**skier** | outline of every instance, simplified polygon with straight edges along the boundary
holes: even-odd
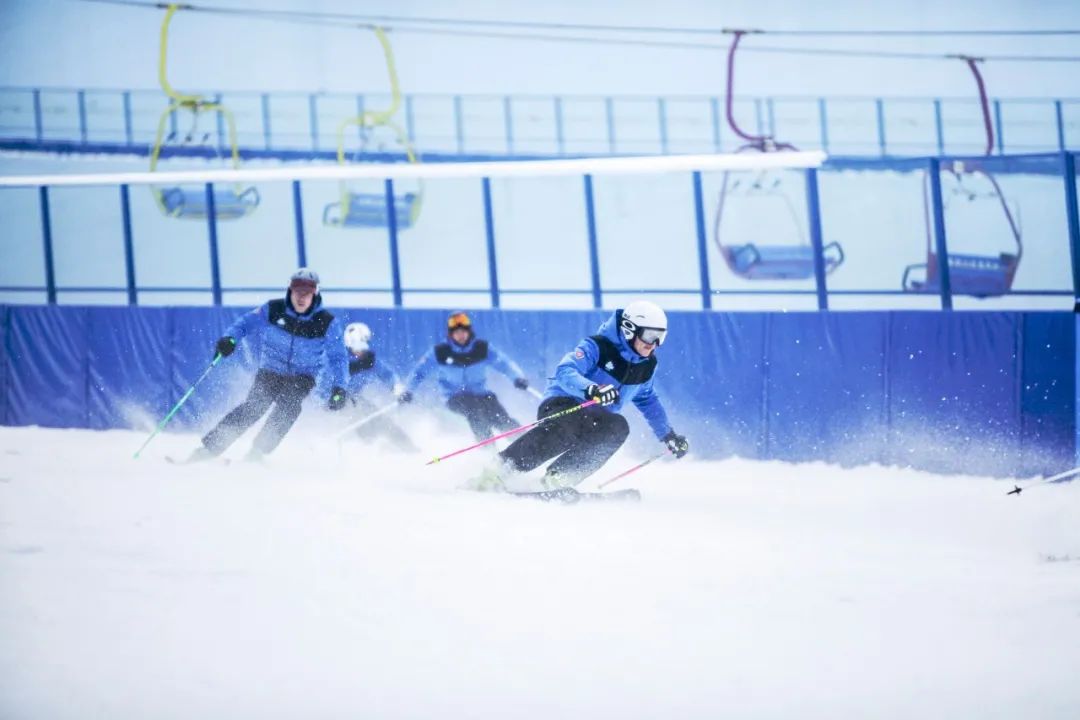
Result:
[[[483,470],[473,487],[483,490],[501,490],[510,474],[527,472],[557,457],[547,468],[542,483],[545,489],[571,488],[596,471],[621,447],[629,433],[628,422],[619,412],[628,399],[641,411],[656,436],[676,458],[684,457],[689,447],[687,439],[672,429],[660,400],[653,388],[653,377],[657,362],[655,352],[667,336],[667,318],[663,310],[650,301],[634,301],[621,310],[616,310],[600,327],[597,334],[584,339],[559,362],[536,414],[538,420],[567,410],[591,399],[596,403],[535,427],[521,436],[500,453],[497,461]]]
[[[275,407],[255,439],[246,459],[257,460],[274,450],[300,414],[303,400],[316,385],[316,377],[321,374],[330,386],[328,409],[339,410],[347,400],[344,386],[348,363],[339,320],[322,308],[318,274],[307,268],[299,268],[291,277],[285,297],[270,301],[239,317],[216,343],[215,352],[226,358],[233,353],[239,340],[253,334],[261,340],[261,353],[254,381],[245,401],[228,413],[202,440],[202,445],[194,451],[188,461],[197,461],[220,455],[242,434],[264,415],[271,405]]]
[[[437,369],[437,380],[448,410],[465,416],[477,441],[487,439],[496,431],[505,431],[517,427],[520,423],[511,418],[494,393],[488,391],[486,378],[488,366],[492,366],[513,380],[514,386],[522,391],[529,389],[528,381],[520,367],[485,341],[475,337],[470,317],[464,311],[449,315],[447,326],[447,342],[435,346],[423,356],[411,373],[398,397],[400,403],[412,402],[414,392],[432,369]]]
[[[376,356],[370,345],[373,334],[366,323],[354,322],[345,327],[344,342],[350,353],[349,374],[345,389],[357,415],[368,415],[378,411],[376,405],[362,395],[376,381],[393,390],[400,384],[397,374],[381,362],[376,362]],[[365,439],[373,439],[380,435],[386,438],[401,452],[418,452],[417,448],[402,429],[388,417],[380,416],[356,428],[357,435]]]

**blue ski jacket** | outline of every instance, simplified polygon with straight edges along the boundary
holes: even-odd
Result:
[[[556,367],[554,377],[550,379],[543,398],[569,397],[584,401],[587,388],[592,384],[603,385],[610,384],[619,389],[619,400],[603,409],[620,413],[625,402],[630,401],[641,411],[657,438],[662,439],[672,430],[665,410],[653,386],[653,375],[657,362],[655,350],[648,359],[638,355],[619,332],[618,319],[622,310],[617,310],[600,325],[597,335],[583,339],[574,350],[566,354]]]
[[[317,294],[309,311],[301,315],[294,310],[286,292],[286,298],[272,300],[244,314],[229,327],[225,333],[238,341],[250,335],[258,337],[261,342],[258,364],[259,368],[285,375],[309,375],[317,379],[321,392],[328,393],[334,387],[344,387],[348,371],[348,353],[344,345],[341,322],[322,307],[322,296]]]
[[[436,370],[438,385],[445,400],[459,394],[481,395],[489,392],[487,385],[487,371],[490,366],[512,379],[525,378],[524,373],[519,366],[484,340],[473,338],[464,346],[449,342],[436,345],[421,358],[406,380],[405,389],[413,393],[432,370]]]
[[[349,373],[345,388],[349,395],[354,397],[363,393],[366,388],[378,382],[390,389],[399,384],[399,379],[396,373],[384,364],[377,362],[374,351],[367,350],[357,355],[350,354],[348,365]]]

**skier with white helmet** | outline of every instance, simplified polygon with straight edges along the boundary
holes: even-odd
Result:
[[[568,410],[590,399],[597,403],[537,426],[520,437],[499,454],[499,461],[485,469],[475,483],[478,489],[501,489],[507,475],[517,472],[527,472],[557,457],[547,468],[543,483],[546,488],[572,487],[599,469],[623,444],[629,433],[628,423],[620,413],[625,402],[632,402],[642,413],[656,436],[676,458],[684,457],[689,447],[685,437],[675,432],[653,387],[653,376],[657,365],[656,350],[667,337],[667,318],[663,310],[652,302],[638,300],[613,313],[600,327],[597,334],[583,339],[574,350],[566,354],[556,368],[537,413],[537,420]]]
[[[340,321],[323,308],[317,273],[307,268],[301,268],[292,274],[284,297],[269,301],[238,318],[215,344],[215,353],[228,358],[235,350],[238,342],[250,336],[259,339],[258,369],[246,400],[231,411],[205,437],[187,461],[198,461],[219,455],[273,406],[270,416],[256,437],[247,458],[255,461],[275,449],[300,414],[303,400],[316,386],[319,377],[329,389],[327,403],[329,409],[337,410],[344,406],[346,398],[344,387],[347,362]]]
[[[346,326],[344,334],[344,343],[350,354],[348,376],[345,389],[358,416],[372,414],[378,411],[377,406],[363,395],[376,383],[381,383],[387,390],[392,390],[400,383],[397,374],[383,363],[376,360],[376,354],[370,347],[373,334],[368,325],[362,322],[353,322]],[[404,452],[415,452],[419,450],[398,425],[385,416],[379,416],[357,428],[357,435],[365,439],[373,439],[379,436],[385,437],[398,449]]]

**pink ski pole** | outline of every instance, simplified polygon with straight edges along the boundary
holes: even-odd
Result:
[[[618,480],[635,472],[670,453],[670,450],[666,450],[658,454],[619,474],[599,484],[598,487],[602,488]]]
[[[598,400],[589,400],[578,405],[545,417],[539,420],[502,433],[472,445],[445,455],[437,457],[427,462],[426,465],[430,465],[491,443],[502,438],[527,430],[560,417],[593,405],[597,404]]]

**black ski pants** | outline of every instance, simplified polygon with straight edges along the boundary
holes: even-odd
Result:
[[[593,405],[540,425],[527,432],[502,451],[501,456],[519,471],[526,472],[539,466],[551,458],[558,457],[549,467],[548,471],[560,473],[567,482],[576,484],[596,471],[623,445],[629,433],[628,421],[621,415]],[[545,400],[539,407],[537,417],[541,419],[580,404],[579,400],[567,397],[556,397]]]
[[[480,441],[487,439],[497,432],[509,430],[521,425],[510,416],[494,394],[489,392],[482,394],[460,393],[451,396],[447,401],[447,408],[453,412],[463,415],[467,420],[476,439]]]
[[[256,374],[253,384],[245,401],[228,413],[202,440],[203,444],[215,454],[220,454],[266,413],[273,403],[274,407],[266,422],[254,440],[253,447],[256,451],[266,454],[275,449],[300,414],[303,400],[315,386],[315,379],[308,375],[283,375],[260,368]]]
[[[404,431],[392,420],[384,414],[362,425],[356,429],[357,436],[369,442],[381,436],[385,438],[400,451],[410,453],[419,451]],[[353,397],[353,404],[356,409],[357,418],[374,413],[380,410],[374,404],[362,397]]]

